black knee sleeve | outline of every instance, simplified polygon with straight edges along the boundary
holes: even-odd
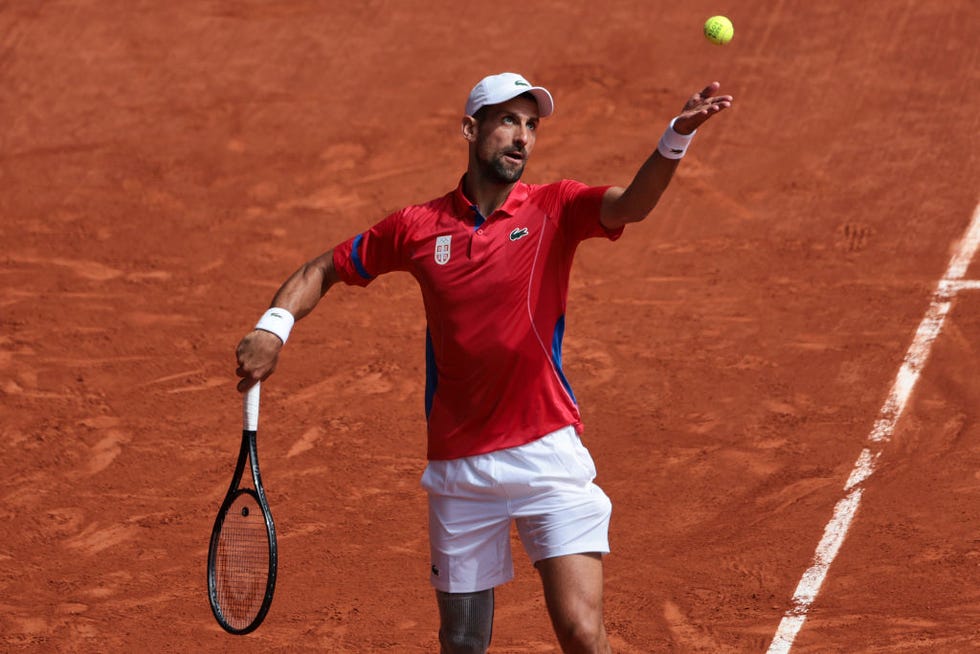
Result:
[[[491,641],[494,606],[493,588],[483,591],[468,593],[448,593],[436,591],[440,617],[439,638],[443,654],[485,654]]]

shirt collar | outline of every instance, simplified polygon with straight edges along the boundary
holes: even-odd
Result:
[[[512,189],[504,203],[494,213],[502,213],[510,216],[514,215],[527,198],[531,187],[527,184],[519,180]],[[474,204],[465,194],[464,189],[465,173],[461,178],[453,195],[454,208],[457,215],[472,218]]]

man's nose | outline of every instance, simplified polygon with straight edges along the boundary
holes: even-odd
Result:
[[[516,128],[514,138],[515,143],[525,144],[528,142],[529,134],[529,129],[527,125],[521,125]]]

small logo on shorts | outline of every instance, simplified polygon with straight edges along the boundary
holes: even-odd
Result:
[[[435,565],[431,565],[431,572],[434,576],[438,577],[440,573],[439,568]]]
[[[440,265],[445,265],[450,260],[451,252],[451,235],[437,237],[435,247],[434,258],[436,263]]]

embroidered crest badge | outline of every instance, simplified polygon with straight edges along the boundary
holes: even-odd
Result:
[[[440,265],[444,265],[449,262],[451,254],[451,235],[437,237],[435,247],[434,258],[436,263]]]

